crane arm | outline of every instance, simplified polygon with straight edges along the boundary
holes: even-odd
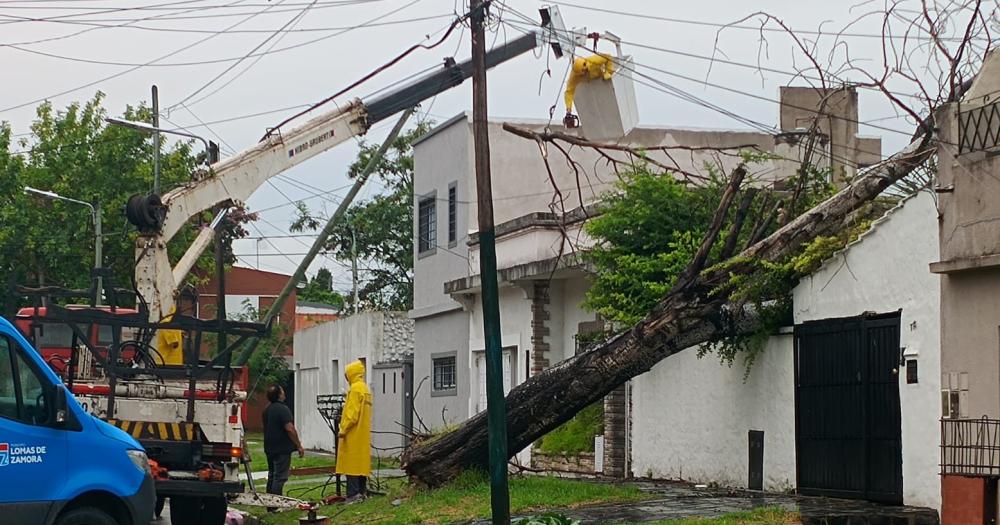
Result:
[[[189,248],[175,269],[171,269],[167,255],[167,244],[193,216],[224,203],[245,201],[263,184],[271,178],[353,137],[364,134],[374,124],[462,83],[472,72],[471,60],[460,63],[448,58],[442,68],[368,101],[355,100],[348,105],[326,112],[287,132],[271,133],[266,140],[234,156],[213,164],[207,177],[171,190],[158,200],[161,204],[157,213],[150,209],[142,209],[138,215],[152,217],[159,215],[158,224],[135,224],[147,232],[136,240],[136,282],[139,292],[148,301],[151,318],[159,319],[169,314],[174,305],[176,290],[196,260],[208,245],[210,235],[203,231]],[[560,57],[564,49],[572,49],[573,43],[563,25],[557,9],[550,7],[542,9],[543,17],[542,31],[529,33],[490,50],[485,58],[488,69],[548,43]]]
[[[160,234],[161,240],[168,241],[195,215],[227,201],[244,202],[262,185],[271,178],[343,142],[366,132],[368,128],[365,107],[359,100],[348,105],[325,113],[283,134],[274,134],[266,140],[234,156],[221,161],[212,166],[211,176],[176,188],[163,195],[162,200],[168,211]]]

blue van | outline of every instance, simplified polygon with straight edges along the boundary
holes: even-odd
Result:
[[[151,521],[156,500],[154,485],[146,453],[137,441],[121,430],[86,413],[54,373],[10,322],[0,317],[0,521],[5,525],[146,525]]]

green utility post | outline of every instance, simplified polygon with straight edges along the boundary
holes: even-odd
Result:
[[[473,113],[473,122],[480,256],[480,268],[485,336],[489,463],[490,467],[492,523],[496,525],[508,525],[510,521],[507,461],[508,461],[505,399],[503,389],[503,374],[495,234],[491,183],[488,123],[487,85],[485,59],[486,52],[484,23],[487,3],[480,0],[470,0],[470,9],[472,17]]]

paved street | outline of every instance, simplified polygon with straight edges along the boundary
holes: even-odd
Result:
[[[322,489],[320,487],[329,480],[329,475],[322,475],[318,476],[302,476],[290,478],[285,487],[286,496],[295,497],[301,497],[305,495],[305,499],[318,499]],[[265,490],[267,471],[252,472],[255,486],[259,492]],[[160,520],[153,519],[152,524],[157,525],[189,525],[187,524],[172,524],[170,519],[169,502],[165,505]],[[376,472],[382,479],[403,476],[403,471],[396,469],[384,469]],[[335,491],[334,481],[330,480],[330,484],[324,492],[328,495]]]

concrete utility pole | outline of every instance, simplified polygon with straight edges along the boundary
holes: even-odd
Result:
[[[352,251],[351,255],[352,265],[352,278],[353,300],[353,307],[354,313],[358,313],[359,309],[358,288],[358,277],[357,254],[357,250],[355,229],[353,224],[351,224],[351,230],[352,242],[351,247]]]
[[[153,134],[154,156],[154,176],[152,193],[159,195],[160,191],[160,151],[161,143],[159,128],[160,124],[159,119],[159,112],[158,89],[156,85],[152,85],[152,126],[157,129]]]
[[[398,136],[407,121],[414,111],[415,106],[405,110],[394,127],[375,153],[369,160],[364,169],[356,178],[353,186],[345,196],[334,213],[330,218],[308,252],[269,309],[262,322],[269,324],[278,315],[297,283],[301,282],[308,267],[323,248],[327,240],[344,215],[356,196],[360,191],[380,160],[385,154]],[[256,339],[246,346],[235,361],[233,366],[242,366],[247,362],[259,343],[260,339]]]
[[[484,25],[488,3],[481,0],[470,0],[472,36],[473,126],[478,213],[478,229],[480,252],[480,268],[485,337],[489,463],[490,467],[492,523],[496,525],[508,525],[510,521],[507,462],[508,458],[506,419],[506,406],[503,389],[503,372],[495,236],[490,167],[490,155],[488,129],[487,69],[485,63],[486,49]]]

